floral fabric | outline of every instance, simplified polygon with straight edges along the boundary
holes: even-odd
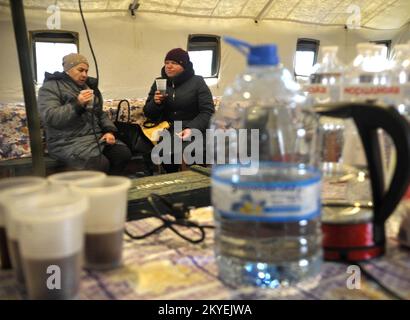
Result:
[[[12,159],[31,156],[30,142],[24,103],[7,103],[9,104],[0,103],[0,160]],[[127,99],[130,103],[131,115],[130,119],[132,123],[142,124],[145,120],[143,113],[143,108],[146,98],[140,98],[138,99]],[[103,108],[111,120],[115,120],[118,105],[121,100],[119,99],[109,99],[104,101]],[[119,121],[128,121],[128,112],[126,103],[123,103],[119,117]],[[219,97],[214,97],[215,106],[218,107],[219,103]]]

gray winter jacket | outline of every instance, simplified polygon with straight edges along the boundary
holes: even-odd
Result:
[[[89,158],[99,156],[99,151],[97,141],[101,138],[104,133],[110,132],[115,134],[117,130],[114,124],[102,110],[102,97],[96,85],[96,79],[88,77],[85,87],[78,86],[66,73],[56,72],[54,74],[46,73],[44,84],[39,90],[38,99],[38,105],[41,118],[45,130],[47,146],[50,156],[64,162],[80,165],[85,163]],[[89,110],[78,104],[77,97],[81,90],[89,88],[94,89],[94,108]],[[101,152],[104,146],[101,144]],[[117,143],[122,143],[117,140]]]

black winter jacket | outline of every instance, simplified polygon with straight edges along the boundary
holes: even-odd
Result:
[[[209,126],[210,119],[215,110],[211,92],[204,80],[202,76],[195,76],[191,61],[186,69],[179,75],[173,78],[168,78],[163,67],[161,71],[162,77],[167,79],[167,96],[161,104],[156,104],[154,100],[155,91],[157,90],[155,80],[151,88],[143,110],[146,117],[153,121],[162,121],[166,120],[172,123],[175,121],[182,121],[182,125],[183,129],[188,128],[197,129],[204,132]]]

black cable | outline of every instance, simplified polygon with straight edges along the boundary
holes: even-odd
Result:
[[[96,87],[98,90],[99,80],[99,71],[98,66],[92,45],[85,19],[83,13],[81,2],[81,0],[78,0],[78,2],[81,18],[83,23],[91,53],[93,58],[96,71]],[[97,145],[99,153],[99,164],[101,168],[101,165],[102,155],[103,155],[100,143],[100,140],[96,133],[95,124],[95,101],[93,101],[93,106],[91,112],[91,117],[93,134],[95,138]]]
[[[142,210],[138,212],[148,218],[158,218],[162,223],[160,226],[142,235],[136,235],[129,232],[126,227],[124,231],[126,235],[135,240],[140,240],[161,232],[167,229],[169,229],[183,239],[193,244],[201,243],[205,238],[205,228],[214,228],[214,226],[210,226],[200,225],[192,221],[187,220],[188,218],[188,213],[186,208],[177,204],[172,205],[170,202],[158,194],[152,193],[147,199],[153,210],[152,212]],[[200,236],[198,239],[193,239],[184,235],[175,228],[175,226],[180,226],[199,230]],[[155,201],[158,201],[166,208],[166,212],[161,211],[161,210]]]
[[[78,0],[79,7],[82,20],[85,30],[87,38],[89,45],[93,58],[96,70],[97,87],[98,87],[99,81],[99,74],[98,65],[95,56],[93,48],[91,42],[88,30],[83,13],[81,4],[81,0]]]

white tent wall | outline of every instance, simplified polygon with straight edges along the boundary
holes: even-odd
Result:
[[[138,98],[146,96],[155,77],[159,76],[165,54],[170,49],[176,47],[186,48],[188,34],[198,34],[229,35],[255,44],[262,43],[278,43],[280,59],[285,66],[292,71],[297,38],[311,38],[320,40],[320,45],[338,45],[340,49],[340,57],[345,62],[350,62],[355,55],[355,45],[359,42],[374,40],[393,40],[393,44],[397,42],[404,42],[406,31],[408,36],[409,26],[407,25],[399,30],[345,30],[341,27],[321,26],[290,22],[262,21],[257,24],[249,19],[218,19],[179,17],[165,14],[139,13],[133,19],[128,13],[84,13],[87,23],[100,72],[100,86],[105,98]],[[0,102],[23,102],[20,76],[13,28],[9,8],[0,13],[0,36],[2,45],[0,67],[3,75],[0,79]],[[214,96],[222,95],[224,89],[245,66],[246,59],[234,49],[222,42],[220,76],[217,85],[210,87]],[[84,30],[79,13],[61,12],[61,29],[80,32],[80,52],[88,57],[91,65],[89,74],[95,77],[95,70]],[[47,29],[46,22],[50,14],[43,10],[26,10],[27,30]]]
[[[397,32],[397,33],[393,40],[394,45],[395,44],[404,43],[410,42],[410,22],[406,24]]]

